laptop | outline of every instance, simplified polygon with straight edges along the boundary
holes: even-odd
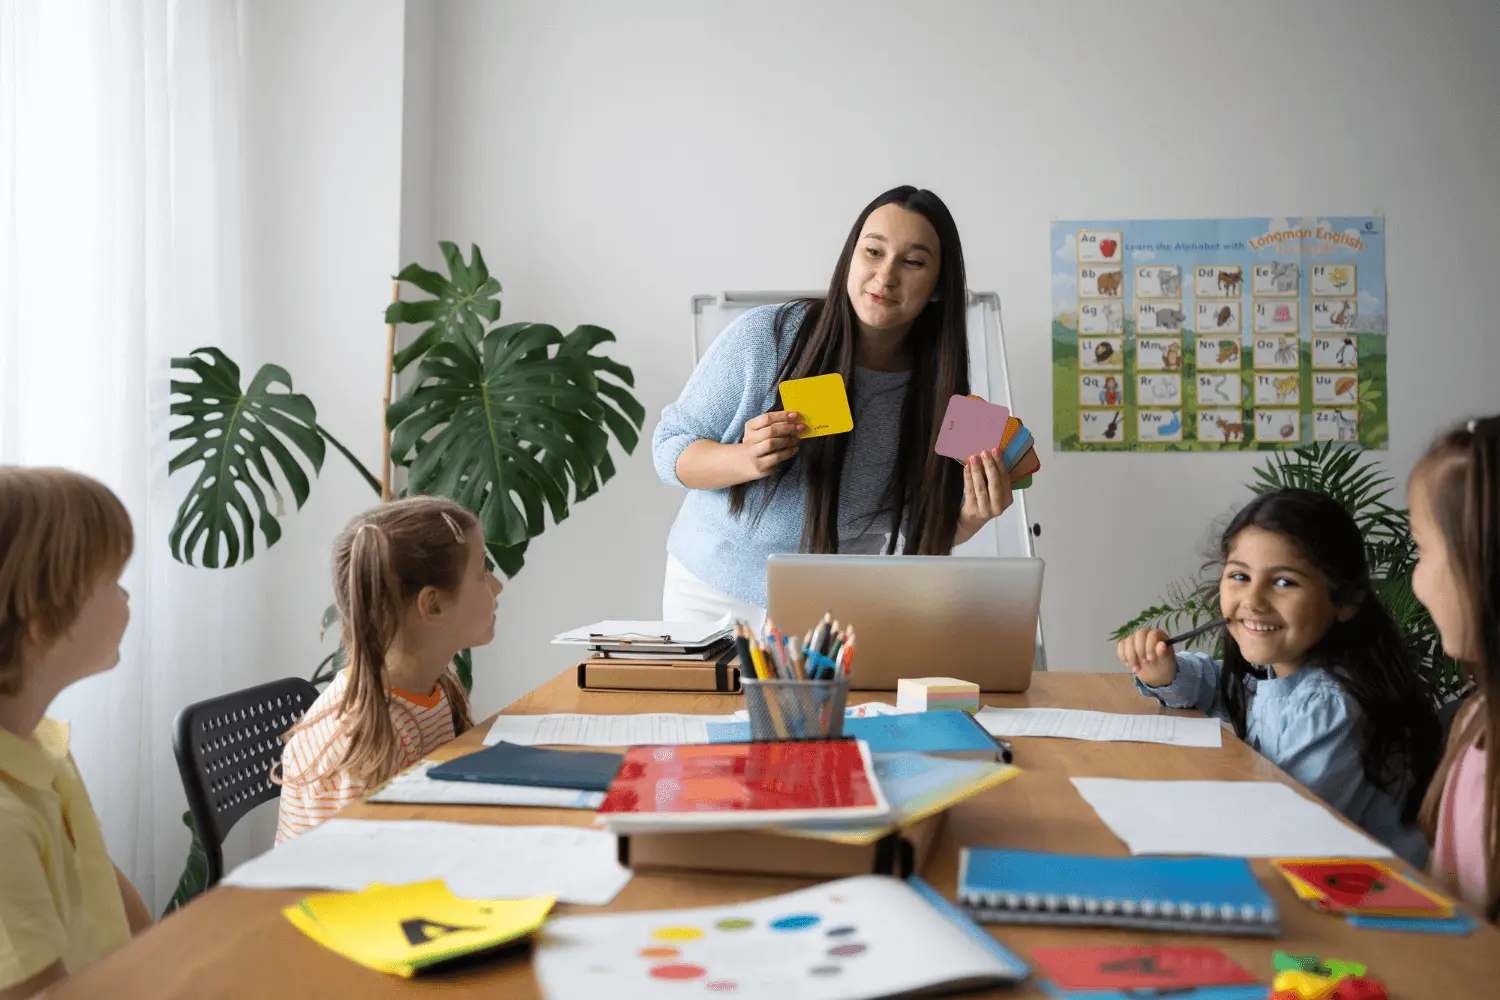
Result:
[[[774,554],[767,559],[768,615],[784,633],[801,636],[829,613],[842,624],[855,626],[857,646],[850,687],[859,690],[892,691],[900,678],[947,676],[969,680],[990,692],[1022,692],[1029,687],[1036,654],[1037,627],[1044,566],[1042,559],[944,556]]]

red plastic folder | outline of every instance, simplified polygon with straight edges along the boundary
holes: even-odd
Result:
[[[734,829],[812,820],[880,819],[890,811],[875,778],[867,746],[861,741],[788,742],[637,747],[629,751],[599,810],[601,823],[620,833],[654,830]]]
[[[1256,978],[1218,949],[1209,947],[1053,947],[1032,949],[1030,956],[1057,988],[1069,990],[1156,990],[1204,986],[1250,984],[1257,982]]]

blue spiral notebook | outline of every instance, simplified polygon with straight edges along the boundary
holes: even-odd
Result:
[[[1276,905],[1255,876],[1247,860],[1234,858],[1197,858],[1104,857],[973,847],[961,853],[958,892],[960,902],[980,922],[1115,926],[1219,934],[1274,936],[1280,931]]]

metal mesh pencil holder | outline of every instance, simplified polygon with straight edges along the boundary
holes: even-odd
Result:
[[[819,681],[807,680],[761,680],[742,677],[741,681],[750,725],[751,740],[755,742],[835,739],[842,737],[845,707],[849,688],[848,676]]]

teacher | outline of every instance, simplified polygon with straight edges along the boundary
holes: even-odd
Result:
[[[732,613],[758,627],[766,606],[766,558],[786,552],[948,554],[1011,504],[1013,493],[996,449],[960,463],[934,453],[939,426],[951,396],[969,393],[965,269],[957,226],[944,203],[933,192],[903,185],[879,196],[859,214],[841,251],[826,296],[746,311],[713,342],[676,401],[665,407],[652,441],[655,466],[663,481],[689,490],[668,538],[662,617],[674,621],[708,620]],[[854,420],[853,433],[799,440],[799,414],[775,409],[780,382],[835,372],[843,375]]]

